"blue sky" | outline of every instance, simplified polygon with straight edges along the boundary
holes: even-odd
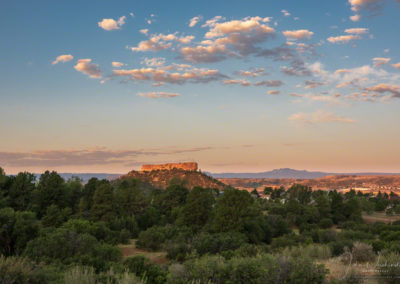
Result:
[[[399,23],[400,1],[386,0],[301,1],[254,1],[164,1],[6,1],[1,2],[0,89],[0,165],[10,174],[21,170],[40,171],[47,169],[80,172],[125,172],[146,163],[196,160],[202,169],[212,171],[259,171],[282,167],[334,171],[400,171],[400,131],[399,120],[400,78]]]

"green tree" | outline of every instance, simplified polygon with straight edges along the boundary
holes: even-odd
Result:
[[[247,218],[251,218],[260,215],[260,210],[255,205],[255,201],[247,191],[243,191],[235,189],[225,189],[222,196],[217,199],[215,210],[214,225],[214,229],[218,232],[235,231],[239,231],[243,229],[243,225],[246,219]]]
[[[212,210],[214,202],[215,202],[212,190],[207,188],[195,187],[189,192],[186,203],[183,208],[178,219],[178,223],[191,227],[195,229],[199,229],[207,223],[210,217]]]
[[[90,213],[92,219],[96,221],[98,220],[107,221],[111,221],[116,216],[114,199],[113,188],[110,183],[104,183],[97,187],[93,197],[93,202]]]
[[[35,188],[35,181],[36,179],[35,175],[27,172],[23,172],[18,174],[13,180],[9,193],[9,202],[10,206],[17,210],[27,210],[29,206],[32,201],[32,194]]]

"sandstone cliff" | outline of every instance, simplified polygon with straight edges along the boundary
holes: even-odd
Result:
[[[162,170],[166,170],[179,169],[187,171],[197,171],[198,167],[198,164],[195,162],[187,162],[183,163],[172,163],[153,165],[150,164],[146,165],[142,165],[141,171],[147,171]]]

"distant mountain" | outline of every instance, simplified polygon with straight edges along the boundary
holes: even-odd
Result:
[[[298,170],[287,168],[282,168],[280,169],[275,169],[271,171],[262,172],[254,173],[207,173],[215,178],[264,178],[268,179],[281,178],[304,179],[312,179],[321,178],[326,176],[339,175],[354,175],[359,176],[364,175],[362,176],[371,175],[399,175],[399,173],[375,173],[371,172],[363,173],[333,173],[314,171],[316,172],[304,170]]]

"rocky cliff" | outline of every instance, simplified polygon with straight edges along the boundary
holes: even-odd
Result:
[[[154,165],[150,164],[144,165],[142,165],[141,171],[148,171],[161,170],[165,170],[180,169],[186,171],[197,171],[198,167],[198,164],[195,162],[187,162],[183,163],[171,163]]]

